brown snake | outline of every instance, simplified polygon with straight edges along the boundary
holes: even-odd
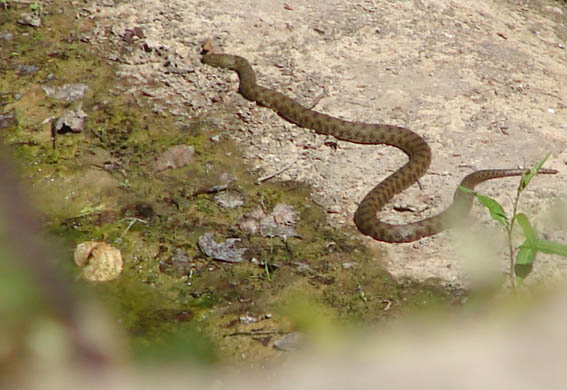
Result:
[[[364,197],[354,215],[354,222],[362,233],[380,241],[394,243],[411,242],[427,236],[434,235],[455,225],[466,217],[472,205],[473,197],[457,189],[453,203],[444,211],[434,216],[415,222],[396,225],[383,222],[377,218],[377,214],[393,197],[409,187],[425,174],[431,163],[431,150],[425,140],[418,134],[406,128],[390,125],[345,121],[304,107],[292,99],[278,92],[268,89],[257,84],[255,73],[247,60],[239,56],[224,54],[204,54],[201,62],[215,67],[226,68],[237,72],[239,79],[239,91],[243,97],[260,105],[273,109],[283,118],[299,126],[311,129],[320,134],[331,135],[341,140],[359,144],[383,144],[393,146],[403,151],[409,158],[408,162],[377,185]],[[522,175],[526,169],[491,169],[476,171],[466,176],[461,182],[461,186],[473,189],[478,184],[490,179]],[[554,174],[558,172],[550,169],[540,169],[538,173]]]

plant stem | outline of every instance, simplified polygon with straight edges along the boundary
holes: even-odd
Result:
[[[509,276],[510,274],[512,288],[514,289],[516,288],[515,267],[515,250],[513,246],[512,237],[513,232],[516,219],[517,211],[520,197],[522,190],[521,184],[517,190],[517,194],[514,201],[512,217],[509,224],[507,228],[508,235],[508,239],[510,258],[510,265]],[[523,181],[523,175],[522,178]]]

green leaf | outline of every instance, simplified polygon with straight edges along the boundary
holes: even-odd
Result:
[[[529,183],[531,180],[537,173],[542,167],[549,157],[550,157],[551,153],[548,153],[547,155],[532,167],[528,170],[528,172],[523,175],[520,183],[519,190],[520,191],[521,191],[526,188]]]
[[[521,281],[525,279],[532,272],[533,268],[533,264],[516,264],[514,269],[515,277]]]
[[[567,257],[567,245],[561,244],[553,241],[542,239],[538,239],[536,243],[536,248],[537,250],[547,254],[554,254],[559,255],[563,257]]]
[[[537,231],[533,227],[529,221],[526,215],[522,213],[516,214],[516,220],[522,229],[525,236],[526,236],[529,247],[534,250],[537,250],[536,245],[538,240]]]
[[[473,190],[469,188],[463,186],[459,186],[459,189],[464,192],[469,194],[473,194],[480,203],[488,209],[492,218],[500,223],[506,227],[508,218],[503,208],[497,201],[493,199],[477,193]]]
[[[531,247],[528,240],[525,240],[520,246],[516,256],[515,265],[531,265],[534,261],[537,253],[537,249]]]
[[[486,207],[489,211],[492,218],[500,223],[504,226],[507,226],[507,221],[508,219],[506,213],[501,205],[495,200],[486,196],[475,193],[475,196],[482,205]]]
[[[521,280],[525,279],[532,272],[533,268],[533,262],[535,261],[537,250],[531,247],[528,240],[525,240],[520,246],[516,256],[514,270],[515,277]]]

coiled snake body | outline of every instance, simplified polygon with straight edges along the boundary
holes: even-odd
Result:
[[[411,242],[427,236],[436,234],[453,226],[466,217],[472,205],[473,196],[457,189],[453,203],[444,211],[437,215],[415,222],[403,224],[389,224],[378,219],[377,214],[395,195],[405,190],[425,174],[431,163],[431,150],[425,140],[418,134],[406,128],[383,124],[372,124],[342,120],[304,107],[294,100],[278,92],[268,89],[257,84],[254,71],[247,60],[239,56],[224,54],[203,54],[202,62],[211,66],[230,69],[237,72],[239,79],[239,91],[244,98],[274,110],[283,118],[302,127],[311,129],[320,134],[331,135],[340,140],[361,144],[383,144],[393,146],[400,149],[409,157],[409,161],[377,185],[364,197],[354,215],[354,222],[362,233],[380,241],[395,243]],[[481,182],[492,179],[513,176],[521,176],[525,169],[491,169],[476,171],[468,175],[462,181],[460,185],[472,189]],[[550,169],[541,169],[539,173],[553,174],[557,172]]]

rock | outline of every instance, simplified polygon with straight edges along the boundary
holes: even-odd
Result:
[[[75,133],[79,133],[83,130],[84,126],[84,121],[87,115],[80,106],[78,109],[66,111],[59,119],[53,123],[54,129],[57,133],[62,134],[68,133],[70,132]]]
[[[174,74],[181,74],[179,75],[190,73],[195,71],[195,69],[186,64],[183,59],[178,56],[174,55],[169,55],[164,65],[165,69],[165,73]]]
[[[13,35],[12,33],[4,32],[0,32],[0,39],[4,40],[9,41],[13,40]]]
[[[280,203],[276,205],[271,213],[260,221],[260,235],[267,237],[282,237],[286,239],[290,237],[301,237],[295,230],[294,227],[298,217],[297,211],[291,205]]]
[[[273,347],[280,350],[285,351],[292,351],[296,350],[304,344],[305,340],[305,334],[297,331],[286,334],[275,341]]]
[[[290,237],[302,237],[293,229],[298,219],[298,213],[294,207],[283,203],[279,203],[274,208],[270,214],[266,214],[261,207],[256,209],[252,212],[245,215],[239,223],[241,228],[252,233],[259,233],[265,237],[282,237],[286,239]]]
[[[242,241],[238,238],[234,238],[228,239],[221,243],[217,243],[215,240],[212,232],[208,232],[199,238],[199,246],[202,252],[206,255],[217,260],[236,263],[242,262],[244,260],[242,256],[247,250],[247,248],[239,248],[235,247],[235,243]]]
[[[40,27],[41,25],[41,19],[36,13],[32,12],[26,12],[21,14],[17,21],[20,25],[35,27]]]
[[[221,207],[230,208],[235,208],[244,205],[244,197],[242,194],[235,192],[223,192],[218,194],[214,198],[215,202],[219,204]]]
[[[170,258],[163,262],[161,262],[159,266],[160,272],[164,273],[172,277],[181,277],[186,275],[191,271],[192,265],[189,260],[184,251],[178,248],[175,252]]]
[[[16,111],[12,110],[6,113],[0,114],[0,130],[13,126],[14,126],[18,123],[16,118],[15,116],[15,112]]]
[[[154,172],[160,172],[170,168],[174,169],[186,166],[190,163],[194,154],[194,147],[189,145],[178,145],[171,147],[161,154],[157,159],[154,165]]]
[[[66,101],[71,102],[82,98],[88,89],[88,85],[80,83],[70,83],[59,87],[43,86],[42,88],[48,97]]]
[[[22,64],[16,66],[16,70],[17,70],[19,75],[29,75],[37,72],[40,68],[39,66],[28,64]]]
[[[564,13],[562,9],[558,7],[552,6],[544,6],[543,9],[545,12],[553,14],[560,16]]]

